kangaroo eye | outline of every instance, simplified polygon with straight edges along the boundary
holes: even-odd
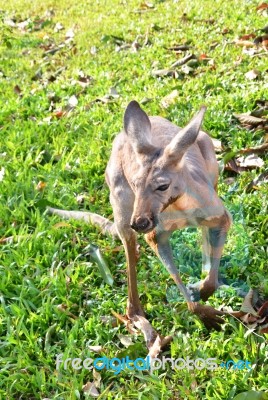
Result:
[[[169,188],[169,184],[165,184],[160,186],[155,190],[161,191],[165,191]]]

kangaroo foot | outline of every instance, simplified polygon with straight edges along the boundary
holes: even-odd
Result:
[[[193,314],[197,315],[200,320],[202,321],[208,330],[214,329],[218,331],[222,330],[220,325],[224,323],[224,319],[220,318],[220,316],[226,315],[226,313],[222,311],[217,310],[210,306],[199,304],[201,303],[194,302],[190,302],[192,303],[188,303],[188,308]]]

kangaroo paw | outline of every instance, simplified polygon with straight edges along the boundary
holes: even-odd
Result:
[[[224,319],[220,318],[220,316],[226,315],[226,313],[222,311],[217,310],[210,306],[203,305],[199,303],[195,302],[191,302],[193,303],[188,303],[188,307],[190,311],[199,317],[199,318],[204,324],[208,330],[214,329],[218,331],[222,330],[221,329],[221,324],[225,323]]]

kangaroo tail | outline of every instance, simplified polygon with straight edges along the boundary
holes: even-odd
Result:
[[[97,214],[89,212],[75,211],[70,211],[52,208],[53,207],[47,207],[47,211],[51,214],[57,215],[65,219],[70,219],[81,220],[85,222],[93,225],[99,227],[102,233],[104,234],[108,234],[114,237],[115,238],[119,238],[118,233],[116,229],[115,223],[108,220],[108,219],[101,216]]]

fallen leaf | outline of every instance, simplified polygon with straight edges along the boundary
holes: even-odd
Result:
[[[140,9],[152,9],[154,8],[154,4],[153,3],[145,2],[140,4]]]
[[[67,30],[65,36],[65,40],[69,40],[74,38],[75,34],[72,28],[71,28]]]
[[[18,95],[21,95],[22,93],[22,92],[21,88],[17,85],[15,85],[14,90],[13,88],[14,92]]]
[[[220,152],[224,150],[223,147],[223,146],[220,140],[219,139],[211,138],[211,140],[212,140],[215,152]]]
[[[266,324],[260,328],[259,332],[263,334],[263,333],[267,333],[268,335],[268,323]]]
[[[101,375],[100,373],[95,370],[97,369],[93,369],[93,373],[94,383],[96,387],[96,388],[100,388],[101,382]]]
[[[158,69],[160,70],[156,70],[152,71],[152,75],[156,77],[160,77],[169,76],[175,77],[176,73],[174,70],[170,69]]]
[[[245,75],[246,78],[250,80],[254,80],[259,77],[260,73],[261,72],[255,69],[252,70],[248,71]]]
[[[268,317],[268,301],[266,301],[260,308],[258,311],[258,313],[261,317],[266,316],[264,317]]]
[[[6,19],[5,18],[3,22],[4,24],[5,25],[6,25],[10,27],[16,27],[16,23],[15,20],[7,18]]]
[[[119,325],[117,319],[111,316],[101,316],[100,318],[101,322],[107,325],[111,325],[113,328]]]
[[[242,47],[253,47],[256,45],[252,42],[247,40],[236,39],[234,40],[234,44],[235,44]]]
[[[79,71],[77,82],[78,84],[84,88],[88,86],[92,83],[93,79],[93,77],[89,75],[86,75],[83,71]]]
[[[28,26],[32,23],[31,19],[27,19],[27,20],[17,23],[17,25],[16,25],[19,30],[24,31],[25,31]]]
[[[194,71],[195,70],[191,67],[187,65],[183,65],[181,69],[181,70],[184,74],[188,75]]]
[[[238,174],[246,170],[245,168],[241,168],[236,162],[236,159],[229,159],[224,165],[224,170],[229,171],[230,171],[234,172]]]
[[[246,157],[242,156],[237,158],[236,161],[240,167],[249,168],[262,168],[260,167],[264,166],[264,161],[259,157],[253,154],[250,155]]]
[[[182,52],[190,50],[191,47],[188,45],[176,45],[171,47],[170,47],[167,49],[173,51],[178,52]]]
[[[58,21],[55,25],[54,30],[54,32],[59,32],[59,31],[64,29],[64,26],[59,22]]]
[[[187,55],[181,59],[178,60],[171,65],[171,68],[176,68],[174,67],[182,66],[192,59],[196,59],[196,56],[194,54],[190,54],[188,55]]]
[[[250,148],[243,149],[238,153],[245,154],[260,154],[264,153],[268,151],[268,143],[267,143],[262,144],[262,145]]]
[[[176,103],[179,97],[179,91],[177,90],[173,90],[173,91],[162,99],[160,103],[163,108],[167,108],[171,105]]]
[[[257,12],[258,11],[261,11],[267,9],[268,7],[268,3],[261,3],[260,5],[256,7]]]
[[[103,351],[103,347],[99,345],[89,345],[88,348],[95,353],[101,353]]]
[[[249,192],[255,189],[255,190],[259,189],[259,185],[263,184],[267,184],[268,182],[268,172],[265,172],[261,174],[256,178],[254,179],[247,185],[246,190],[248,192]]]
[[[224,28],[221,32],[222,35],[225,35],[231,32],[232,31],[228,28]]]
[[[265,122],[265,120],[261,118],[255,117],[251,115],[248,113],[243,113],[241,114],[233,114],[235,117],[236,118],[243,124],[254,125],[252,126],[258,125],[264,122]]]
[[[66,116],[66,111],[64,111],[61,109],[57,110],[53,113],[53,117],[54,116],[59,119],[63,117],[65,114]]]
[[[68,104],[70,107],[75,108],[77,106],[78,102],[78,100],[76,96],[74,95],[72,96],[68,99]]]
[[[206,55],[208,54],[203,53],[199,55],[198,59],[202,61],[205,60],[210,60],[210,58]]]
[[[258,317],[258,313],[254,310],[252,303],[254,295],[254,293],[253,289],[250,289],[248,293],[245,297],[241,307],[240,311],[242,311],[246,313],[250,313],[252,315],[256,317]]]
[[[132,339],[130,336],[127,336],[122,334],[118,334],[119,339],[122,344],[126,347],[128,347],[133,344]]]
[[[250,324],[256,322],[258,318],[254,316],[253,316],[249,313],[246,314],[240,317],[241,321],[245,323],[246,324]]]
[[[116,46],[115,51],[118,52],[123,51],[121,50],[126,50],[131,48],[131,45],[129,44],[122,44],[124,45]]]
[[[42,181],[39,181],[37,185],[36,186],[36,190],[41,191],[43,191],[45,189],[46,185],[46,183]]]
[[[93,397],[98,397],[100,393],[99,392],[96,387],[95,383],[93,382],[87,382],[86,384],[82,386],[82,389],[84,393]]]
[[[59,304],[58,306],[57,304],[57,308],[60,312],[64,313],[68,316],[69,316],[73,319],[75,319],[79,318],[72,313],[68,311],[68,308],[66,304]]]
[[[251,34],[245,34],[239,37],[239,40],[248,40],[256,37],[257,36],[253,33],[249,33]]]

